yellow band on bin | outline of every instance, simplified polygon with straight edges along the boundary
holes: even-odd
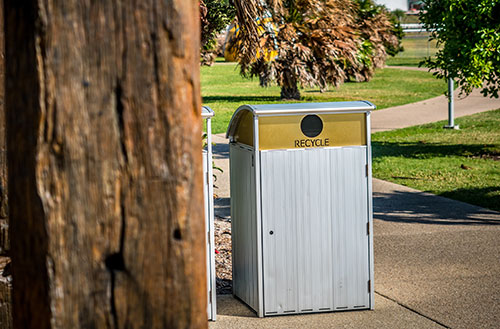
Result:
[[[269,116],[264,116],[259,118],[259,150],[286,149],[309,148],[344,146],[354,146],[367,145],[366,126],[366,117],[365,113],[351,113],[349,114],[316,114],[323,121],[323,128],[320,134],[314,137],[308,137],[301,131],[301,121],[307,115]]]

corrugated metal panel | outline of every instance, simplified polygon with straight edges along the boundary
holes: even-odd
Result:
[[[367,283],[369,279],[369,241],[367,233],[368,213],[366,165],[367,161],[367,147],[351,147],[301,150],[277,150],[261,152],[263,251],[264,301],[265,315],[330,311],[344,309],[369,308],[369,296]]]
[[[264,317],[264,308],[263,275],[263,271],[262,267],[263,263],[263,259],[262,248],[263,244],[262,239],[262,222],[261,218],[262,214],[261,209],[261,182],[260,159],[260,152],[258,152],[260,140],[259,131],[259,121],[257,117],[254,117],[254,143],[255,147],[253,148],[254,156],[253,160],[254,164],[255,186],[255,203],[256,217],[257,250],[256,248],[257,256],[257,289],[258,297],[257,306],[258,304],[257,313],[258,317]]]
[[[211,118],[214,113],[209,107],[202,107],[202,115],[206,120],[207,144],[202,154],[203,162],[203,176],[204,196],[206,243],[207,288],[207,307],[208,319],[215,321],[216,319],[216,292],[215,269],[214,227],[214,215],[213,192],[213,180],[212,157],[212,146],[211,123]]]
[[[368,282],[369,278],[369,238],[367,233],[368,215],[368,206],[367,193],[368,183],[366,173],[367,156],[366,149],[344,148],[337,152],[331,152],[330,157],[332,172],[333,204],[332,213],[334,220],[333,234],[334,244],[334,282],[334,305],[336,309],[369,308]],[[335,185],[334,182],[342,182]]]
[[[230,157],[231,211],[233,271],[233,294],[238,297],[256,311],[258,311],[258,291],[257,240],[255,186],[255,175],[252,157],[253,157],[253,151],[235,144],[230,144]]]
[[[368,215],[370,223],[369,224],[369,245],[370,249],[369,253],[370,265],[370,278],[371,282],[370,287],[370,309],[374,309],[374,261],[373,238],[373,207],[372,184],[372,150],[370,146],[367,153],[368,181],[368,188],[367,192],[368,198]],[[367,132],[371,131],[371,122],[370,118],[371,114],[367,112]],[[367,145],[371,146],[371,136],[368,132],[367,137]]]
[[[209,152],[204,150],[202,158],[203,160],[203,174],[204,198],[205,230],[207,239],[206,242],[206,255],[207,277],[207,297],[208,305],[207,307],[208,319],[215,321],[216,317],[216,304],[215,269],[214,244],[213,231],[213,198],[213,194],[212,190],[213,182],[209,166],[211,163],[211,159],[209,159]]]
[[[208,161],[208,152],[203,149],[203,157],[202,155],[203,163],[203,175],[204,207],[205,223],[205,227],[206,237],[210,236],[209,235],[210,225],[210,206],[208,198],[208,179],[207,181],[208,173],[208,169],[207,165]],[[206,255],[207,277],[207,287],[208,291],[207,295],[208,307],[207,311],[209,320],[213,319],[212,318],[212,311],[210,299],[211,277],[210,273],[211,273],[210,245],[210,241],[207,237],[206,244]]]

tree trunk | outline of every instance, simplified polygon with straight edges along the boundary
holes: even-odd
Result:
[[[297,79],[293,73],[287,70],[283,73],[283,81],[281,87],[281,99],[286,100],[300,100],[301,96],[298,87]]]
[[[5,329],[12,329],[11,297],[12,290],[10,282],[4,277],[0,275],[0,328]],[[3,268],[8,261],[7,257],[0,257],[0,266]]]
[[[67,0],[62,1],[8,0],[5,5],[6,39],[6,105],[9,177],[10,232],[13,279],[13,318],[15,328],[207,328],[205,260],[205,240],[203,211],[199,69],[199,3],[193,0],[95,1]]]
[[[6,146],[4,100],[5,75],[4,77],[4,52],[3,5],[3,1],[0,1],[0,328],[5,329],[12,329],[11,296],[12,286],[10,282],[11,276],[9,275],[10,259],[6,257],[9,249],[8,228],[7,177]]]
[[[287,86],[289,87],[282,86],[281,89],[281,94],[280,92],[281,99],[286,100],[299,100],[301,99],[300,92],[297,86],[297,85],[293,86]]]
[[[4,33],[3,24],[4,20],[3,13],[3,1],[0,1],[0,255],[6,255],[9,249],[8,228],[8,207],[7,171],[5,123],[4,100],[5,77],[4,72],[5,69],[4,64],[5,53],[4,55]]]

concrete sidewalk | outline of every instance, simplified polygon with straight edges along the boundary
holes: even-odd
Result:
[[[283,329],[316,329],[339,328],[351,328],[355,329],[364,328],[371,328],[375,329],[388,328],[413,328],[417,329],[436,328],[444,328],[432,320],[426,318],[382,296],[375,294],[375,310],[355,311],[300,315],[292,315],[275,317],[257,318],[254,312],[252,311],[242,303],[236,300],[230,295],[222,295],[217,297],[217,321],[209,323],[209,328],[240,329],[270,328]]]
[[[260,319],[244,305],[227,295],[218,296],[218,321],[210,324],[210,328],[323,328],[343,327],[348,328],[429,328],[440,327],[463,328],[498,328],[500,318],[500,213],[415,190],[396,184],[374,179],[373,183],[374,199],[375,302],[375,310],[367,311],[275,317]],[[447,119],[447,100],[443,95],[430,100],[372,112],[372,131],[383,131]],[[229,218],[229,148],[223,134],[214,135],[215,148],[214,162],[225,171],[218,175],[215,192],[218,196],[216,200],[216,216]],[[486,99],[476,92],[463,100],[456,100],[456,117],[500,108],[500,100]]]
[[[448,99],[444,95],[418,102],[376,111],[372,113],[372,132],[376,132],[396,129],[444,120],[448,120]],[[500,108],[500,99],[490,98],[486,98],[480,94],[479,90],[476,90],[468,96],[464,98],[459,98],[459,90],[454,91],[454,105],[455,118]]]
[[[374,232],[375,290],[377,294],[389,298],[415,312],[447,327],[456,328],[497,328],[500,323],[500,286],[497,282],[500,278],[500,213],[380,180],[374,179]]]

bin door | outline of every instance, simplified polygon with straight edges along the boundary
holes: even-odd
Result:
[[[368,200],[368,179],[366,175],[367,153],[366,146],[314,149],[261,151],[261,160],[264,302],[265,315],[330,311],[371,307],[368,288],[369,272],[369,237],[367,233],[367,225],[369,221]]]

